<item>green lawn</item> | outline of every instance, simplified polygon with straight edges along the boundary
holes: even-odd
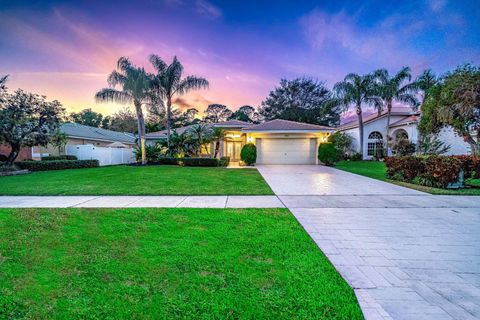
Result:
[[[176,209],[0,209],[0,319],[18,319],[215,319],[361,319],[362,315],[353,292],[287,209]]]
[[[384,162],[374,161],[341,161],[336,166],[336,168],[353,173],[384,181],[392,183],[432,194],[455,195],[480,195],[480,189],[461,189],[457,190],[449,189],[442,189],[423,186],[399,181],[391,180],[386,178],[386,168]],[[480,184],[479,179],[475,179],[470,183],[475,184]]]
[[[273,193],[256,169],[236,169],[197,167],[160,166],[146,166],[142,167],[128,166],[112,166],[97,168],[36,172],[25,175],[16,176],[0,177],[0,195],[7,195],[269,195]]]

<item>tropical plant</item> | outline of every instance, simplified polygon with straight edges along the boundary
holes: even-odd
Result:
[[[216,123],[220,122],[225,121],[231,117],[232,116],[232,112],[227,106],[220,104],[211,104],[206,108],[205,113],[205,121],[207,122]]]
[[[435,75],[431,69],[427,69],[422,72],[416,79],[414,83],[416,84],[417,89],[421,90],[423,93],[423,95],[421,103],[423,104],[424,101],[430,89],[435,86],[438,82],[439,80],[437,76]]]
[[[215,142],[214,149],[214,153],[213,157],[216,158],[217,158],[219,152],[220,146],[220,142],[224,140],[226,135],[226,131],[222,128],[216,127],[214,127],[211,136],[211,140]]]
[[[196,154],[198,156],[201,154],[202,148],[205,148],[205,151],[208,152],[207,143],[208,145],[211,141],[211,136],[212,130],[207,124],[201,123],[203,124],[199,124],[192,126],[188,131],[189,136],[190,134],[191,140],[191,141],[196,143],[197,147]]]
[[[391,137],[390,136],[390,123],[392,107],[395,101],[409,105],[413,108],[418,108],[418,102],[415,95],[418,90],[416,82],[410,83],[411,77],[411,72],[409,67],[403,67],[399,72],[392,76],[391,77],[386,69],[381,69],[374,72],[374,75],[378,83],[377,85],[378,95],[383,101],[383,109],[386,109],[386,118],[387,116],[385,132],[387,153],[389,154]]]
[[[154,162],[158,161],[160,157],[164,154],[164,150],[162,146],[158,144],[154,144],[156,145],[146,145],[145,149],[147,162]],[[140,148],[136,148],[134,151],[135,156],[138,162],[140,159],[141,161],[142,151]]]
[[[155,69],[156,73],[153,77],[154,91],[157,96],[158,103],[166,101],[166,119],[167,143],[170,143],[171,117],[172,102],[174,97],[183,95],[193,90],[204,89],[208,88],[209,84],[207,80],[203,78],[194,76],[188,76],[182,79],[183,65],[178,60],[176,56],[173,59],[172,63],[169,65],[162,60],[158,55],[153,54],[148,58]]]
[[[329,143],[321,143],[318,148],[318,160],[327,166],[333,166],[339,161],[342,159],[342,151],[337,148],[336,147],[333,143],[327,142]]]
[[[11,150],[5,162],[5,166],[11,166],[17,157],[22,147],[45,146],[51,141],[51,136],[59,127],[64,115],[64,109],[60,103],[55,100],[51,102],[46,101],[45,97],[35,94],[26,92],[22,90],[18,90],[13,94],[6,94],[5,99],[0,110],[0,140],[10,145]]]
[[[257,152],[256,147],[253,143],[247,143],[242,147],[240,155],[241,160],[246,164],[250,166],[251,165],[255,164],[257,156]]]
[[[390,147],[394,155],[398,156],[402,156],[413,155],[416,151],[416,144],[412,142],[407,138],[400,138],[394,140],[390,142]]]
[[[429,134],[431,135],[422,135],[421,139],[420,139],[417,147],[418,151],[419,154],[424,155],[442,155],[446,153],[450,150],[450,145],[447,145],[442,141],[435,135],[433,134]]]
[[[379,108],[382,102],[376,94],[376,85],[374,76],[370,74],[362,76],[357,74],[351,73],[346,76],[343,81],[336,83],[334,87],[334,90],[340,103],[347,108],[354,106],[358,119],[360,141],[360,145],[363,149],[364,141],[364,135],[363,112],[362,107],[363,105],[372,106]]]
[[[95,97],[98,102],[115,102],[123,104],[129,104],[133,103],[136,113],[139,138],[139,145],[142,151],[142,164],[146,164],[145,145],[145,123],[142,106],[151,103],[152,99],[151,92],[151,80],[143,68],[134,66],[129,59],[125,57],[121,57],[117,62],[117,70],[115,70],[109,75],[108,80],[109,88],[105,88],[96,93]],[[120,87],[120,91],[115,89],[116,85]]]
[[[337,102],[330,91],[325,85],[325,83],[306,78],[298,78],[293,80],[282,79],[278,87],[271,91],[268,96],[261,104],[259,112],[266,120],[281,119],[330,126],[335,126],[339,124],[340,118],[340,114]]]
[[[352,143],[353,145],[352,137],[348,134],[344,132],[338,131],[328,137],[328,142],[331,142],[335,147],[337,149],[341,151],[342,157],[347,158],[347,156],[351,154],[352,150]]]

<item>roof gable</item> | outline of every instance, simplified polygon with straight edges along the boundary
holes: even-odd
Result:
[[[277,119],[269,121],[260,124],[251,126],[242,131],[315,131],[330,130],[334,129],[326,126],[324,126],[306,123],[292,121],[280,119]]]

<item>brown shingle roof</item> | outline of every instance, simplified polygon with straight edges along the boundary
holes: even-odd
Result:
[[[254,125],[242,130],[243,131],[251,131],[249,132],[258,131],[313,131],[330,130],[334,129],[326,126],[324,126],[311,124],[291,121],[280,119],[277,119],[256,125]]]

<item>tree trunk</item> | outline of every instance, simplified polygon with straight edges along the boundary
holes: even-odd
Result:
[[[479,155],[479,151],[477,142],[475,140],[471,135],[467,133],[467,134],[464,135],[464,141],[468,143],[470,145],[471,149],[471,154],[474,155]]]
[[[171,127],[170,129],[171,113],[171,105],[172,101],[170,95],[167,100],[167,106],[166,123],[167,137],[167,141],[168,147],[170,144],[170,133]]]
[[[10,154],[9,154],[5,163],[5,166],[12,166],[20,151],[20,145],[12,144],[10,144],[11,150]]]
[[[356,113],[358,117],[359,130],[360,140],[360,153],[362,156],[363,159],[364,141],[364,128],[363,121],[362,110],[360,105],[357,105],[356,109]]]
[[[220,140],[216,140],[215,144],[214,157],[215,158],[217,158],[218,153],[220,145]]]
[[[138,129],[139,141],[139,146],[141,149],[141,160],[142,164],[146,164],[145,140],[145,122],[142,109],[141,103],[137,101],[134,102],[137,118]]]
[[[390,100],[387,104],[387,120],[386,129],[385,136],[386,134],[385,140],[386,138],[386,155],[389,156],[390,154],[390,144],[389,146],[390,138],[389,132],[390,130],[390,123],[391,117],[392,103]]]

